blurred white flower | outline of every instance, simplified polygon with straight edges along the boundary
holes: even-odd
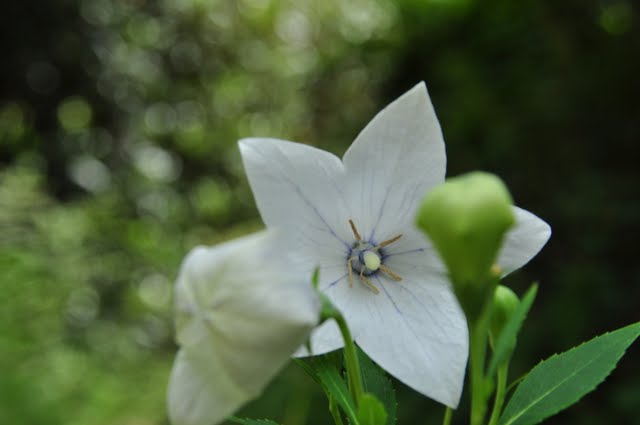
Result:
[[[258,396],[266,385],[287,362],[293,353],[308,337],[310,330],[318,323],[320,306],[318,296],[308,280],[287,263],[286,255],[278,250],[277,234],[266,231],[209,248],[197,247],[184,260],[175,287],[177,341],[180,347],[170,378],[168,393],[168,409],[171,422],[175,425],[212,425],[220,422],[246,402]]]
[[[449,406],[457,407],[462,389],[468,352],[468,335],[465,317],[453,293],[444,267],[432,246],[413,225],[418,204],[428,190],[444,181],[446,158],[442,133],[424,83],[420,83],[380,112],[363,130],[341,160],[332,154],[309,146],[275,139],[255,138],[240,140],[240,147],[247,174],[261,215],[268,228],[281,228],[288,237],[283,246],[274,250],[294,250],[297,263],[306,265],[308,271],[320,265],[320,288],[345,315],[356,341],[369,356],[392,375],[417,391]],[[549,227],[531,213],[516,209],[517,223],[507,237],[498,264],[507,272],[515,270],[530,260],[548,240]],[[340,348],[344,343],[334,322],[327,322],[312,333],[312,354],[319,354]]]

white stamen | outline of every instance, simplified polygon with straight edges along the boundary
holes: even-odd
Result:
[[[363,254],[363,258],[366,268],[372,271],[375,271],[379,269],[381,264],[381,260],[379,256],[375,252],[371,251],[365,251]]]

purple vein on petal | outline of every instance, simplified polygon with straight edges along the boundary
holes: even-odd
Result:
[[[351,246],[345,241],[340,238],[333,229],[328,223],[318,209],[304,194],[299,186],[294,182],[286,176],[282,176],[288,183],[294,187],[294,189],[309,208],[311,208],[313,211],[326,227],[330,234],[333,236],[348,248]]]
[[[377,226],[378,226],[384,211],[391,188],[392,187],[388,186],[381,206],[379,210],[376,222],[373,227],[368,240],[373,240]]]
[[[335,246],[328,243],[323,243],[315,239],[312,232],[308,232],[303,230],[299,230],[298,237],[297,239],[303,243],[310,243],[320,248],[326,248],[334,250],[337,248]],[[350,250],[345,248],[342,252],[346,256],[349,254]],[[321,229],[316,229],[319,230]]]
[[[407,254],[421,252],[423,252],[428,248],[424,247],[422,248],[418,248],[404,251],[387,254],[385,254],[383,258],[387,258],[395,256]]]
[[[333,287],[338,283],[347,277],[348,273],[345,273],[345,274],[336,280],[328,284],[323,288],[319,289],[324,292],[325,291],[332,288]]]
[[[320,220],[326,227],[330,234],[347,247],[347,249],[350,249],[350,245],[339,237],[334,230],[328,223],[318,209],[304,194],[301,188],[291,179],[287,176],[283,166],[279,166],[282,171],[279,175],[283,180],[291,185],[301,198],[308,207],[312,209],[312,210]],[[281,157],[287,163],[291,164],[290,159],[280,151]],[[262,152],[255,146],[253,146],[253,149],[259,152]]]
[[[376,275],[375,277],[380,286],[389,300],[393,305],[396,311],[409,330],[413,335],[418,342],[420,339],[414,330],[407,318],[403,313],[398,307],[395,301],[390,294],[383,284],[380,278]]]
[[[374,275],[374,277],[386,295],[389,300],[390,300],[398,314],[404,319],[402,312],[399,308],[396,303],[387,290],[384,285],[384,284],[378,275]]]

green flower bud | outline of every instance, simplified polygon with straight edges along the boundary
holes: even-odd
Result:
[[[474,172],[465,175],[449,179],[443,184],[435,188],[425,197],[419,209],[416,221],[418,226],[427,233],[447,267],[457,295],[467,314],[475,317],[488,298],[492,295],[498,270],[492,269],[506,232],[515,222],[510,194],[501,180],[492,174],[481,172]]]
[[[490,329],[492,341],[495,341],[500,335],[505,325],[519,305],[520,301],[517,295],[509,288],[502,285],[498,285],[494,293],[494,302],[491,316]]]

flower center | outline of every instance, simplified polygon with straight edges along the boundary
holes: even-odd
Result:
[[[377,248],[371,243],[360,240],[355,243],[351,250],[348,261],[350,261],[352,270],[359,274],[360,272],[365,276],[370,276],[380,269],[382,262],[381,254]]]
[[[347,260],[347,266],[350,286],[353,286],[353,271],[360,277],[360,281],[368,288],[375,293],[379,293],[378,288],[369,281],[368,277],[373,275],[381,271],[396,281],[402,280],[402,278],[390,270],[384,263],[384,255],[381,251],[382,248],[393,243],[402,237],[401,234],[375,245],[368,241],[363,240],[356,227],[353,221],[350,218],[349,222],[356,240],[352,247]]]

